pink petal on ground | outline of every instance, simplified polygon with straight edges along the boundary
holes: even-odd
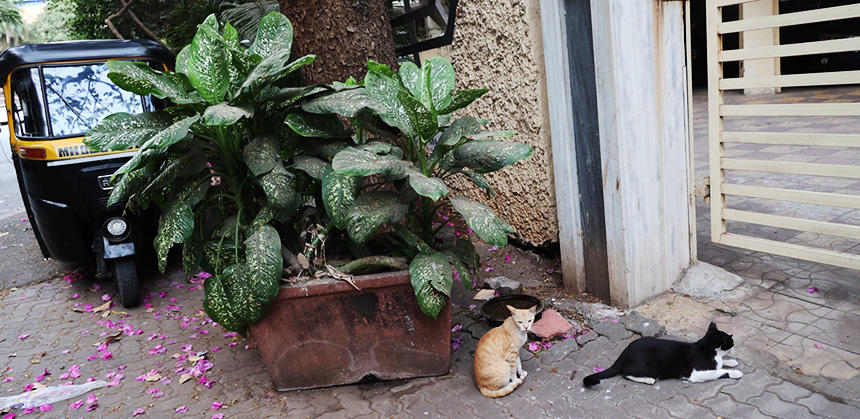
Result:
[[[223,337],[228,338],[233,338],[237,337],[237,332],[228,332],[223,335]]]
[[[541,347],[539,342],[530,342],[529,345],[528,350],[534,352],[540,350]]]
[[[236,342],[231,342],[229,343],[228,344],[229,347],[233,347],[239,344]]]
[[[214,414],[213,415],[211,419],[223,419],[224,417],[224,413],[219,412]]]
[[[598,365],[596,365],[593,371],[595,372],[593,373],[598,373],[605,370],[605,368],[603,368]]]
[[[488,249],[489,252],[493,252],[499,250],[499,247],[494,245],[489,248]]]
[[[135,417],[137,416],[145,413],[145,411],[143,408],[139,408],[134,411],[132,416]]]
[[[511,260],[511,256],[508,254],[506,254],[505,257],[505,262],[510,262]]]
[[[23,216],[20,220],[23,222],[27,222],[28,220],[28,218],[24,217]]]
[[[275,396],[276,395],[272,392],[270,391],[266,393],[265,398],[274,398]]]
[[[37,409],[34,407],[28,407],[23,410],[22,414],[27,414],[34,413]]]
[[[7,377],[3,379],[3,383],[6,383],[14,380],[14,377]]]
[[[72,378],[77,378],[81,376],[80,372],[79,371],[79,365],[75,364],[76,365],[71,366],[69,370],[69,376]]]
[[[86,411],[91,411],[95,410],[98,406],[98,404],[96,403],[94,404],[89,405],[86,407]]]
[[[819,349],[821,349],[825,347],[826,346],[816,343],[814,346]]]
[[[152,389],[148,389],[147,392],[149,394],[154,394],[159,392],[159,389],[157,388],[150,388]]]
[[[217,352],[222,348],[218,347],[214,347],[209,351],[212,352]]]
[[[70,404],[69,409],[74,410],[76,410],[80,408],[84,403],[84,401],[83,400],[79,400]]]
[[[487,266],[484,268],[485,272],[489,272],[495,270],[495,268],[491,266]]]
[[[104,301],[109,301],[111,300],[111,296],[108,294],[103,294],[101,298]]]
[[[211,410],[216,410],[220,409],[223,405],[224,404],[217,401],[213,401],[211,406]]]
[[[197,276],[200,279],[206,279],[212,276],[210,273],[203,271],[202,271],[198,273]]]
[[[105,360],[113,359],[112,358],[112,354],[110,351],[106,351],[101,355],[100,359]]]
[[[80,297],[81,296],[77,293],[76,293],[70,298],[75,299],[76,299]]]
[[[32,383],[28,383],[24,388],[24,392],[28,392],[33,390],[34,388],[34,384]]]
[[[458,323],[452,327],[451,332],[456,332],[462,329],[462,325]]]
[[[92,290],[93,289],[97,291],[101,289],[101,288],[100,284],[96,283],[93,284],[93,286]]]
[[[98,397],[93,394],[90,394],[87,399],[87,404],[90,404],[97,403],[98,399]]]
[[[44,404],[40,406],[39,409],[42,412],[48,412],[52,410],[53,408],[54,407],[50,404]]]
[[[806,288],[806,291],[809,293],[814,293],[819,291],[819,289],[818,288],[813,286],[813,287]]]
[[[18,416],[15,413],[11,412],[2,416],[2,419],[14,419]]]
[[[124,365],[119,365],[117,368],[117,370],[123,370],[127,368],[127,365],[123,364]]]
[[[29,336],[30,338],[30,334],[23,334],[18,336],[18,339],[23,340],[28,338]]]
[[[183,405],[175,409],[175,412],[180,413],[185,413],[189,410],[188,409],[186,405]]]

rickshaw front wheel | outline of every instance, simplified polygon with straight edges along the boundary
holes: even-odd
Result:
[[[112,261],[112,268],[121,302],[124,307],[129,308],[136,306],[139,302],[139,294],[136,264],[133,257],[123,257]]]

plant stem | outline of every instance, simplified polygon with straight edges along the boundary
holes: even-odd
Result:
[[[333,222],[332,224],[327,225],[323,230],[316,235],[305,252],[305,257],[310,261],[313,254],[313,250],[324,238],[328,233],[334,226]]]
[[[363,271],[372,268],[389,268],[397,270],[406,270],[409,266],[406,259],[402,258],[386,256],[369,256],[352,261],[336,268],[339,270],[346,273],[353,273]]]
[[[431,199],[426,197],[422,197],[422,205],[423,219],[422,223],[423,239],[425,242],[429,244],[433,242],[433,232],[432,223],[434,212],[434,204]]]

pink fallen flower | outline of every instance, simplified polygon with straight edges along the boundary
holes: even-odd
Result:
[[[593,373],[598,373],[605,370],[605,368],[603,368],[598,365],[596,365],[593,371],[595,372]]]
[[[33,390],[35,386],[33,383],[28,383],[24,388],[24,392],[28,392]]]
[[[229,347],[233,347],[238,345],[238,342],[232,342],[228,343],[228,345]]]
[[[214,380],[207,380],[205,375],[203,375],[198,379],[198,384],[203,386],[210,389],[215,382]]]
[[[213,414],[213,415],[211,419],[222,419],[224,418],[224,414],[220,412]]]
[[[11,412],[2,416],[2,419],[14,419],[18,416],[15,413]]]
[[[87,404],[93,404],[98,402],[98,398],[96,395],[92,394],[90,394],[87,399]]]
[[[818,288],[813,286],[813,287],[806,288],[806,291],[809,293],[814,293],[819,291],[819,289]]]
[[[216,410],[220,409],[223,405],[224,404],[217,401],[213,401],[211,406],[211,410]]]
[[[451,332],[456,332],[462,329],[462,326],[459,322],[452,327]]]
[[[237,332],[228,332],[223,335],[223,337],[228,338],[233,338],[237,337]]]
[[[117,370],[123,370],[127,368],[127,365],[123,364],[124,365],[119,365],[117,368]]]
[[[110,351],[106,351],[101,355],[100,359],[105,360],[113,359],[112,358],[112,354]]]
[[[154,394],[159,392],[160,390],[157,388],[150,388],[152,389],[148,389],[147,392],[149,394]]]
[[[100,284],[98,283],[94,283],[92,289],[96,291],[100,290],[101,288]]]
[[[175,412],[180,413],[185,413],[189,410],[188,409],[186,405],[183,405],[175,409]]]
[[[7,377],[3,379],[3,383],[6,383],[14,380],[14,377]]]
[[[505,262],[510,262],[511,260],[511,256],[508,254],[506,254],[505,257]]]
[[[79,400],[70,404],[69,409],[74,410],[76,410],[82,407],[84,403],[84,400]]]
[[[22,413],[26,415],[27,414],[34,413],[37,409],[34,407],[28,407],[24,409]]]
[[[54,407],[50,404],[44,404],[40,406],[39,409],[42,412],[48,412],[52,410],[53,408]]]
[[[821,349],[825,347],[826,346],[816,343],[814,346],[819,349]]]
[[[46,376],[51,375],[51,374],[47,368],[45,368],[43,373],[36,377],[35,376],[35,381],[42,381],[44,380]]]
[[[495,270],[495,268],[491,266],[487,266],[484,268],[485,272],[489,272]]]
[[[26,339],[32,335],[29,334],[23,334],[18,336],[18,339],[22,340]]]
[[[203,271],[202,271],[198,273],[197,276],[200,279],[206,279],[212,276],[210,273]]]
[[[76,299],[80,297],[81,296],[77,293],[76,293],[70,298],[75,299]]]
[[[109,301],[111,300],[111,296],[108,294],[103,294],[101,298],[104,301]]]
[[[143,408],[139,408],[134,411],[132,416],[135,417],[137,416],[145,413],[145,411]]]
[[[528,349],[533,352],[537,351],[541,349],[541,346],[539,342],[529,342],[529,346]]]
[[[81,376],[80,372],[79,371],[79,365],[75,364],[70,367],[69,372],[69,376],[72,378],[77,378]]]

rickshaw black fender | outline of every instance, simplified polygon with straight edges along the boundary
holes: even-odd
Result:
[[[23,181],[21,169],[18,154],[12,153],[13,166],[16,172],[16,176],[19,181],[18,184],[21,198],[24,204],[26,213],[31,224],[41,252],[44,258],[51,258],[51,255],[42,237],[38,224],[35,220],[35,217],[31,207]]]

